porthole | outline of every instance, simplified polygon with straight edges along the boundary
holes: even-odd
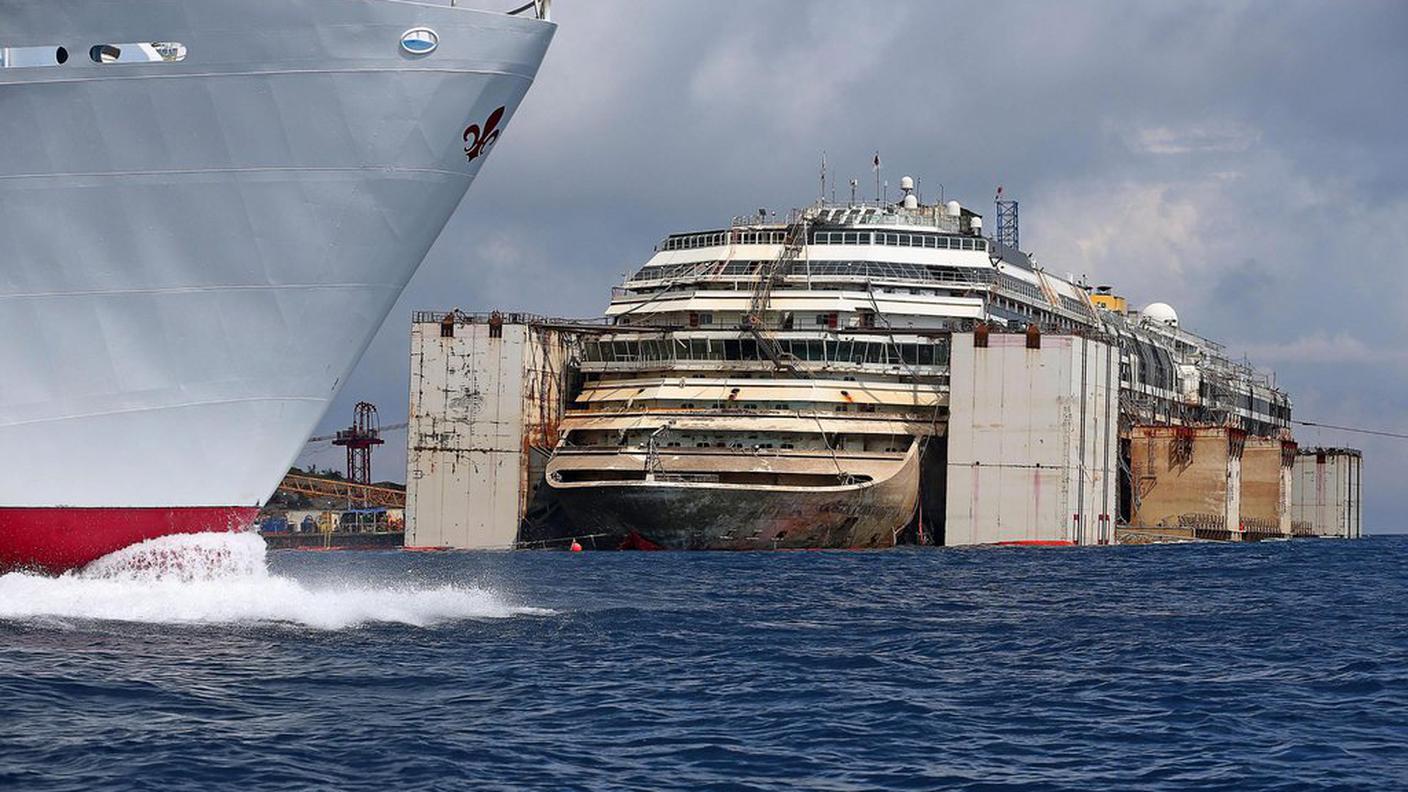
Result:
[[[423,27],[410,29],[402,35],[400,43],[403,50],[410,55],[422,56],[430,54],[438,48],[439,43],[438,34],[432,29]]]
[[[69,53],[65,47],[60,46],[56,48],[55,55],[55,60],[58,65],[63,65],[68,61]]]
[[[95,64],[170,63],[184,61],[187,55],[187,48],[183,43],[169,42],[108,43],[95,45],[89,51],[90,60]]]

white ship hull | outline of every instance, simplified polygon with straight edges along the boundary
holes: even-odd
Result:
[[[269,497],[465,193],[490,149],[472,146],[492,117],[501,131],[530,86],[555,28],[537,20],[395,0],[0,0],[0,45],[29,56],[60,45],[69,54],[66,63],[0,70],[0,373],[0,565],[72,566],[108,546],[173,531],[233,528]],[[99,63],[88,55],[96,44],[158,41],[185,45],[180,62]],[[400,46],[404,33],[419,26],[434,30],[439,48],[418,56]],[[91,541],[116,509],[136,510],[117,521],[136,525],[105,542]],[[83,547],[63,554],[51,546],[67,537]]]

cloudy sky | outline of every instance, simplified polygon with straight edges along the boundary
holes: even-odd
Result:
[[[666,232],[715,226],[762,206],[785,211],[815,198],[822,151],[838,176],[874,186],[869,162],[878,149],[892,186],[905,173],[920,178],[927,198],[942,190],[987,214],[997,184],[1021,202],[1022,244],[1048,269],[1114,285],[1134,303],[1170,301],[1189,328],[1213,337],[1278,375],[1301,419],[1408,432],[1408,114],[1402,106],[1408,74],[1408,5],[1401,2],[793,2],[781,1],[558,0],[553,11],[561,27],[540,77],[456,215],[324,421],[322,431],[347,423],[358,399],[376,402],[386,424],[404,420],[407,399],[409,315],[413,309],[514,309],[561,316],[596,316],[623,272],[638,267]],[[1394,531],[1407,496],[1408,443],[1300,428],[1301,444],[1354,444],[1367,450],[1366,529]],[[403,432],[375,457],[377,478],[405,480]],[[314,446],[301,461],[341,467],[341,450]]]

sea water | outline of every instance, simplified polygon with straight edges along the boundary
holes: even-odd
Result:
[[[745,553],[268,553],[255,536],[168,538],[115,555],[74,576],[0,575],[0,789],[960,789],[1387,789],[1408,787],[1408,538],[1140,547]]]

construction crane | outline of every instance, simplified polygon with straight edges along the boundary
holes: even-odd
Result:
[[[380,436],[381,432],[376,406],[368,402],[358,402],[354,408],[354,423],[348,428],[337,432],[332,444],[339,446],[345,446],[347,450],[347,468],[346,479],[353,484],[371,485],[371,453],[373,448],[384,443]]]
[[[403,489],[371,485],[371,451],[374,446],[384,444],[381,435],[387,432],[408,429],[408,422],[381,426],[376,406],[366,402],[359,402],[354,409],[354,421],[351,426],[333,434],[309,437],[305,447],[327,442],[347,448],[347,479],[341,480],[315,475],[291,471],[285,477],[278,488],[283,493],[347,502],[348,506],[357,505],[398,509],[405,507],[406,496]]]

